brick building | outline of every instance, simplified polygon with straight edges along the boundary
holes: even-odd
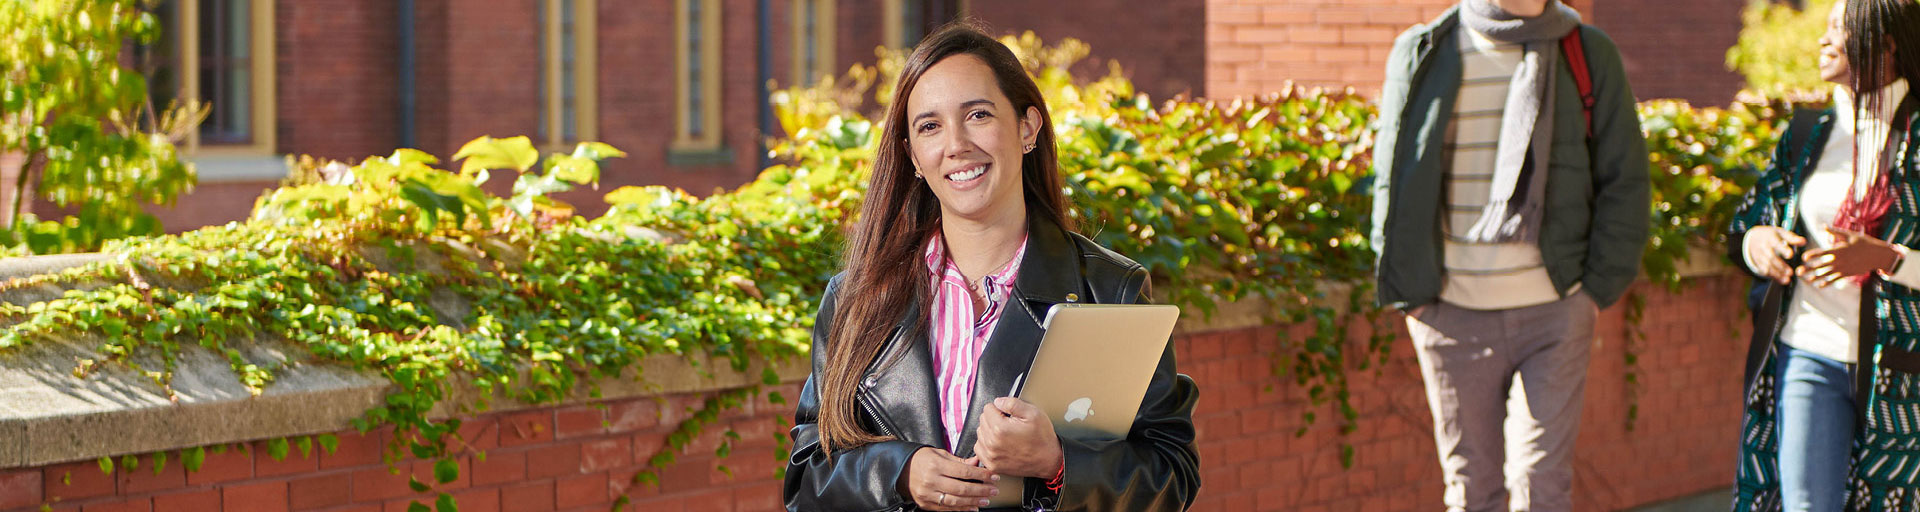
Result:
[[[562,148],[577,140],[604,140],[630,153],[604,167],[602,189],[563,196],[591,215],[602,209],[598,194],[622,185],[661,184],[703,193],[749,181],[761,165],[760,140],[779,128],[762,115],[764,81],[793,84],[873,60],[877,45],[903,46],[950,19],[972,16],[1003,32],[1034,31],[1043,39],[1080,38],[1094,49],[1088,72],[1107,58],[1121,62],[1141,90],[1159,99],[1179,94],[1221,98],[1267,93],[1294,84],[1377,91],[1387,50],[1398,31],[1436,15],[1457,0],[1211,0],[1026,2],[1015,0],[650,0],[634,2],[556,0],[168,0],[159,12],[170,38],[159,46],[158,95],[196,96],[214,102],[214,114],[184,151],[201,170],[201,186],[176,206],[155,211],[172,231],[244,218],[250,202],[284,175],[284,154],[355,160],[406,145],[447,157],[463,142],[481,135],[530,135],[544,148]],[[1677,97],[1704,104],[1725,103],[1740,84],[1720,62],[1738,32],[1741,0],[1664,1],[1656,14],[1653,0],[1569,0],[1619,42],[1640,98]]]
[[[1384,61],[1395,37],[1408,26],[1432,19],[1459,0],[1206,0],[1205,95],[1215,97],[1243,96],[1281,89],[1289,79],[1301,85],[1336,87],[1352,85],[1367,95],[1377,91],[1384,74]],[[1741,86],[1740,76],[1725,69],[1724,52],[1737,41],[1741,10],[1750,0],[1565,0],[1582,13],[1585,21],[1606,30],[1621,49],[1632,84],[1639,99],[1679,98],[1703,105],[1719,105],[1729,101]]]

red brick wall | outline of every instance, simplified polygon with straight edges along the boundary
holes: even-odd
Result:
[[[1307,87],[1343,87],[1351,85],[1370,95],[1377,93],[1387,57],[1395,37],[1411,25],[1426,22],[1459,0],[1206,0],[1206,90],[1209,97],[1222,98],[1257,95],[1283,90],[1288,81]]]
[[[785,436],[780,418],[791,418],[791,410],[759,400],[731,413],[677,455],[679,461],[659,473],[659,485],[633,485],[633,477],[666,442],[666,437],[702,397],[680,394],[663,399],[639,398],[597,404],[490,414],[467,420],[460,431],[467,445],[487,455],[480,458],[469,452],[457,457],[462,470],[458,480],[425,494],[409,490],[409,478],[434,483],[433,462],[409,459],[391,467],[381,459],[391,431],[338,432],[338,451],[326,452],[317,446],[309,456],[293,448],[284,460],[274,460],[262,442],[229,447],[219,454],[210,450],[200,471],[187,473],[176,457],[157,475],[146,457],[139,468],[106,476],[93,461],[0,471],[0,510],[27,512],[46,504],[54,511],[203,512],[217,510],[256,512],[327,511],[404,511],[415,499],[431,506],[439,491],[450,492],[464,511],[606,511],[623,494],[630,500],[630,510],[776,510],[781,508],[780,482],[772,477],[785,461],[775,458],[776,435]],[[725,425],[739,433],[734,456],[717,461],[713,454]],[[798,385],[787,385],[780,392],[797,397]]]
[[[1090,0],[1071,2],[1036,2],[1017,0],[967,0],[965,13],[987,23],[997,32],[1015,34],[1030,30],[1044,41],[1051,42],[1070,37],[1079,39],[1091,45],[1091,58],[1073,71],[1080,77],[1091,79],[1106,75],[1108,60],[1117,60],[1139,90],[1157,99],[1165,99],[1181,93],[1203,96],[1213,93],[1207,88],[1205,32],[1209,18],[1208,5],[1201,0],[1168,0],[1149,2],[1121,0]]]
[[[415,0],[415,61],[417,69],[415,76],[415,124],[413,138],[415,147],[437,155],[450,156],[461,141],[454,141],[450,133],[449,116],[459,106],[447,101],[455,84],[464,77],[455,77],[444,71],[451,55],[451,33],[458,31],[452,13],[458,0]]]
[[[432,132],[419,132],[421,148],[447,159],[460,145],[483,134],[498,137],[534,134],[542,121],[539,116],[539,88],[543,73],[540,63],[542,43],[538,26],[539,2],[532,0],[437,0],[445,3],[436,17],[420,20],[432,24],[444,24],[444,28],[418,34],[422,47],[441,47],[433,61],[420,53],[421,76],[435,75],[436,90],[417,90],[419,104],[437,115],[422,118],[423,125],[432,124]],[[514,179],[511,173],[500,173],[488,184],[497,192],[504,192]],[[440,135],[438,140],[423,137],[429,133]]]
[[[1390,360],[1377,373],[1354,373],[1352,395],[1360,417],[1356,433],[1342,439],[1325,419],[1296,438],[1306,394],[1269,376],[1269,355],[1278,331],[1274,327],[1209,333],[1182,340],[1181,369],[1199,381],[1202,395],[1195,419],[1200,428],[1203,489],[1194,510],[1370,511],[1436,509],[1443,489],[1432,439],[1432,420],[1404,326],[1398,322]],[[1643,329],[1649,339],[1638,344],[1639,418],[1633,431],[1627,431],[1622,342],[1627,339],[1620,306],[1602,312],[1591,358],[1582,423],[1574,462],[1576,511],[1619,510],[1731,486],[1740,410],[1739,382],[1746,345],[1743,296],[1746,281],[1733,275],[1690,280],[1691,287],[1679,295],[1649,293]],[[1355,465],[1349,470],[1340,468],[1338,445],[1342,440],[1356,446]],[[1304,338],[1308,326],[1291,326],[1288,339]],[[1336,413],[1319,410],[1322,419]]]
[[[210,225],[222,225],[228,222],[241,221],[249,217],[255,200],[268,191],[278,186],[278,181],[244,181],[240,182],[205,182],[198,184],[192,192],[178,199],[172,206],[149,205],[145,210],[156,217],[168,233],[179,233]],[[49,211],[53,209],[50,204],[37,204],[34,211]]]
[[[1384,77],[1384,65],[1394,37],[1413,24],[1428,21],[1460,0],[1312,0],[1290,1],[1260,0],[1208,0],[1206,16],[1206,89],[1209,96],[1220,98],[1263,94],[1282,90],[1288,80],[1307,87],[1354,87],[1363,94],[1376,94]],[[1724,53],[1736,42],[1744,0],[1706,0],[1679,2],[1656,0],[1569,1],[1588,21],[1604,30],[1619,44],[1632,86],[1640,99],[1683,98],[1702,105],[1721,105],[1729,102],[1742,83],[1739,76],[1725,69]]]
[[[367,0],[280,1],[276,3],[277,151],[310,154],[327,158],[358,160],[369,155],[390,153],[398,143],[397,84],[397,13],[391,2]]]
[[[1741,26],[1740,10],[1751,2],[1747,0],[1606,0],[1592,17],[1595,24],[1607,31],[1621,49],[1633,89],[1640,99],[1681,98],[1702,106],[1723,106],[1730,102],[1744,82],[1739,75],[1725,68],[1725,51],[1736,43]]]
[[[883,6],[881,0],[836,0],[837,16],[836,72],[840,73],[855,63],[871,65],[876,61],[875,49],[883,44],[884,32]],[[780,81],[783,85],[791,81],[782,77]]]
[[[1270,354],[1283,328],[1290,340],[1303,337],[1308,326],[1262,327],[1181,336],[1176,341],[1181,370],[1197,379],[1202,393],[1196,410],[1203,485],[1193,510],[1376,511],[1437,507],[1441,489],[1422,384],[1401,326],[1397,338],[1388,362],[1376,371],[1353,373],[1353,399],[1360,416],[1358,431],[1342,439],[1326,419],[1296,437],[1306,397],[1300,389],[1270,374]],[[1582,511],[1618,510],[1729,486],[1739,415],[1739,373],[1745,347],[1741,309],[1745,280],[1729,275],[1692,280],[1682,294],[1649,293],[1643,329],[1649,339],[1639,344],[1640,415],[1635,431],[1626,430],[1622,308],[1603,311],[1590,366],[1584,416],[1575,459],[1575,500]],[[721,420],[741,433],[733,457],[715,460],[717,430],[697,440],[661,477],[661,486],[630,487],[630,479],[700,395],[673,395],[661,400],[646,398],[486,415],[468,421],[462,432],[486,457],[461,456],[462,476],[452,487],[464,510],[604,510],[624,492],[636,510],[775,510],[781,506],[774,441],[790,408],[757,401]],[[176,460],[157,476],[147,466],[106,478],[92,461],[0,471],[0,510],[25,512],[48,502],[56,510],[398,511],[411,499],[432,499],[407,490],[408,474],[431,475],[431,464],[407,460],[400,475],[390,474],[378,455],[389,434],[377,431],[370,435],[341,432],[340,452],[273,461],[260,446],[210,456],[200,472],[185,474]],[[1358,450],[1352,469],[1341,469],[1337,448],[1344,440]],[[797,397],[796,383],[779,390],[787,397]],[[735,472],[732,478],[715,469],[723,463]]]

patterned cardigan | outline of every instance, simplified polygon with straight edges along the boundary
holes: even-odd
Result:
[[[1911,353],[1920,352],[1920,291],[1874,277],[1869,302],[1863,297],[1862,309],[1874,316],[1872,337],[1859,343],[1865,389],[1856,389],[1856,403],[1862,415],[1852,446],[1847,511],[1905,511],[1920,508],[1920,368],[1890,362],[1920,360]],[[1774,355],[1770,347],[1759,362],[1757,375],[1747,383],[1733,510],[1737,512],[1774,512],[1780,510],[1775,406]],[[1805,140],[1780,139],[1773,162],[1746,196],[1730,226],[1729,247],[1736,265],[1745,267],[1740,251],[1745,233],[1756,226],[1775,225],[1818,159],[1834,125],[1834,111],[1818,111],[1819,119]],[[1906,140],[1898,147],[1898,163],[1891,178],[1897,198],[1879,238],[1908,247],[1920,249],[1920,164],[1915,163],[1920,132],[1912,116],[1906,119]],[[1778,334],[1777,325],[1755,325],[1755,332]],[[1784,309],[1792,301],[1782,300],[1772,319],[1784,319]],[[1795,219],[1794,230],[1804,236],[1806,229]],[[1795,145],[1804,150],[1796,152],[1787,150]]]

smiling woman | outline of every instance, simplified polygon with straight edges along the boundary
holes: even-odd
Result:
[[[922,42],[909,58],[895,90],[903,94],[889,106],[859,224],[851,231],[843,272],[830,283],[814,326],[812,371],[799,400],[784,494],[788,510],[976,510],[986,506],[1003,478],[1023,478],[1022,510],[1181,510],[1191,504],[1199,484],[1191,411],[1198,391],[1191,379],[1176,372],[1171,344],[1162,354],[1128,436],[1121,442],[1090,443],[1057,435],[1047,415],[1029,403],[1002,395],[1032,362],[1040,340],[1039,313],[1062,302],[1139,303],[1150,297],[1145,268],[1072,232],[1048,110],[1036,84],[1007,47],[969,26],[950,26]]]
[[[1920,5],[1907,0],[1844,0],[1833,4],[1817,58],[1821,77],[1834,83],[1834,109],[1796,111],[1769,167],[1740,206],[1728,231],[1731,260],[1766,284],[1765,295],[1757,298],[1747,368],[1747,409],[1743,429],[1735,510],[1909,510],[1920,483],[1909,468],[1920,467],[1920,455],[1909,419],[1920,409],[1920,335],[1912,313],[1920,303],[1920,266],[1904,262],[1912,247],[1920,247],[1914,161],[1901,150],[1919,143],[1920,101],[1909,84],[1920,77],[1920,55],[1903,49],[1920,47]]]

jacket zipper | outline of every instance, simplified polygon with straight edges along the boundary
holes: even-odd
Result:
[[[873,405],[870,397],[863,388],[861,393],[857,396],[856,401],[867,414],[874,419],[875,425],[879,428],[882,435],[888,437],[896,437],[886,418],[880,412],[877,406]]]
[[[879,429],[882,435],[888,437],[896,437],[885,418],[879,414],[878,406],[872,405],[870,395],[865,392],[869,389],[863,386],[860,393],[856,395],[856,402],[868,415],[874,419],[874,423]],[[886,509],[886,512],[903,512],[909,510],[908,505],[901,505]]]

